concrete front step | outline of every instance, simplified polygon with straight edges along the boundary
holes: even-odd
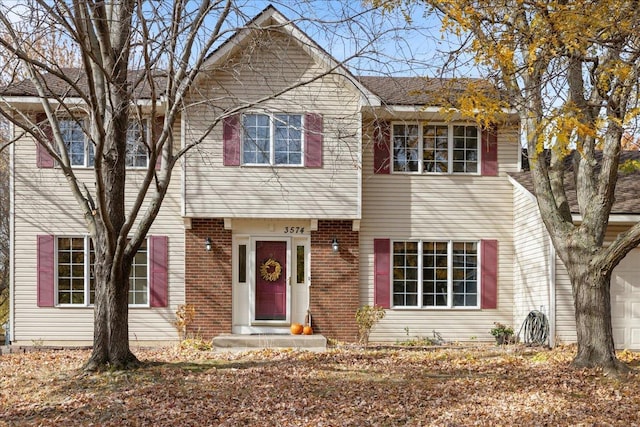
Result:
[[[249,335],[229,334],[223,334],[213,338],[212,342],[214,351],[243,351],[268,348],[288,348],[312,351],[322,351],[326,350],[327,341],[325,337],[319,334],[309,335],[288,335],[266,334]]]

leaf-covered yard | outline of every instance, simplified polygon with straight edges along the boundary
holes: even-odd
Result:
[[[0,425],[146,425],[161,426],[250,425],[273,426],[412,425],[640,425],[640,384],[636,373],[624,379],[609,378],[594,370],[572,370],[569,365],[574,349],[536,350],[508,346],[427,350],[401,349],[336,349],[321,353],[267,350],[231,355],[177,349],[136,350],[138,356],[146,364],[136,371],[83,375],[80,368],[89,355],[87,351],[44,351],[0,356]],[[640,364],[640,355],[623,351],[619,356],[633,366]]]

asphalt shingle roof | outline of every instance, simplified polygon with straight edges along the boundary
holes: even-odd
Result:
[[[383,103],[388,105],[439,106],[455,104],[457,97],[461,95],[470,84],[487,87],[489,82],[479,79],[442,79],[418,77],[362,76],[356,78],[368,89],[379,97]],[[52,74],[46,73],[44,77],[45,86],[48,90],[47,96],[53,95],[78,96],[78,94],[67,82]],[[8,85],[0,91],[5,96],[38,96],[36,89],[29,79]],[[87,87],[87,79],[83,70],[78,68],[65,68],[60,71],[76,83],[84,91]],[[142,82],[135,95],[142,98],[150,98],[150,89],[147,82]],[[162,75],[158,75],[155,79],[158,91],[164,88]],[[140,72],[130,70],[129,81],[135,82]]]
[[[620,172],[618,176],[618,180],[616,185],[615,198],[611,213],[614,214],[640,214],[640,170],[636,170],[631,172]],[[565,163],[566,166],[564,179],[565,189],[572,213],[579,213],[575,182],[573,178],[573,162],[569,158]],[[516,173],[508,173],[511,177],[533,194],[535,194],[532,177],[530,171],[525,171]],[[620,160],[621,165],[625,162],[633,160],[640,161],[640,151],[623,151]]]
[[[50,73],[45,73],[43,82],[46,89],[47,96],[60,96],[75,97],[79,95],[77,91],[66,81],[55,75]],[[0,93],[5,96],[38,96],[37,91],[31,80],[27,79],[10,84],[5,87],[0,89]],[[79,89],[86,92],[88,88],[88,81],[83,69],[77,68],[62,68],[59,72],[77,85]],[[135,91],[135,96],[141,98],[150,98],[151,92],[149,84],[146,80],[139,82]],[[159,95],[164,89],[164,78],[160,74],[154,77],[157,91]],[[129,70],[128,82],[136,82],[141,75],[141,71]]]
[[[382,102],[388,105],[423,105],[434,106],[455,105],[458,98],[470,85],[487,89],[491,87],[487,80],[466,78],[462,79],[453,79],[418,77],[365,76],[360,76],[356,78],[372,92],[381,98]]]

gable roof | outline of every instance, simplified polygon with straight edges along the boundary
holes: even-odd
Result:
[[[360,92],[366,103],[373,106],[381,104],[379,98],[372,93],[341,63],[337,60],[296,25],[293,21],[288,19],[272,5],[268,5],[264,10],[226,40],[213,52],[208,56],[203,65],[203,68],[222,60],[232,53],[236,47],[241,46],[244,41],[255,29],[272,27],[276,30],[288,35],[308,54],[315,60],[333,73],[341,75],[353,84]]]
[[[640,214],[640,170],[635,170],[631,172],[619,172],[616,188],[614,203],[612,207],[611,214]],[[564,181],[565,189],[572,213],[579,214],[575,182],[573,178],[573,167],[572,156],[576,154],[575,150],[565,161]],[[511,178],[527,190],[530,194],[535,194],[532,177],[530,171],[522,171],[524,172],[510,173],[508,174]],[[621,151],[620,164],[629,161],[635,160],[640,161],[640,151]],[[601,159],[601,153],[597,153],[597,158]]]
[[[375,107],[382,105],[391,106],[438,107],[456,105],[458,98],[471,86],[488,90],[494,87],[485,79],[459,78],[455,79],[420,77],[366,76],[355,76],[348,69],[314,41],[292,21],[288,19],[270,4],[242,28],[238,30],[205,59],[203,68],[222,61],[234,52],[252,32],[259,28],[272,28],[291,36],[305,52],[335,74],[339,74],[352,83],[361,94],[363,104]],[[48,96],[63,96],[76,97],[80,95],[66,82],[53,74],[45,73],[43,77]],[[37,91],[29,78],[0,89],[0,94],[4,96],[29,97],[38,97]],[[87,87],[87,80],[83,68],[62,68],[60,72],[75,81],[79,88],[84,91]],[[134,95],[141,99],[150,99],[151,92],[147,82],[142,80]],[[164,87],[164,74],[159,72],[154,78],[159,95]],[[129,71],[128,81],[136,81],[142,71]]]

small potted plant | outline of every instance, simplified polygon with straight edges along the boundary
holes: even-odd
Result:
[[[499,322],[494,322],[494,327],[490,331],[491,335],[495,337],[497,345],[508,344],[514,341],[513,334],[514,336],[514,331],[512,327],[506,325]]]

